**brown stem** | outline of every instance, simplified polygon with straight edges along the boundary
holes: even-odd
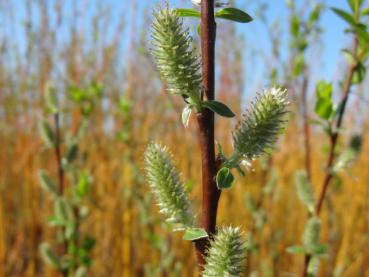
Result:
[[[303,123],[304,137],[305,159],[305,169],[308,175],[309,180],[311,180],[311,152],[310,133],[310,129],[308,111],[307,95],[308,85],[308,79],[307,74],[305,71],[302,87],[302,109]]]
[[[341,105],[336,124],[331,131],[330,136],[330,147],[328,159],[326,165],[326,173],[321,189],[316,206],[316,215],[319,216],[321,212],[322,207],[326,194],[329,184],[333,176],[332,167],[334,162],[335,156],[335,152],[337,143],[339,136],[339,131],[342,125],[344,115],[352,84],[354,74],[357,67],[358,63],[350,65],[348,71],[348,75],[343,87],[343,94],[340,105]],[[309,263],[311,259],[311,255],[305,255],[305,261],[304,268],[302,274],[303,277],[307,277],[307,271]],[[355,37],[353,51],[355,56],[357,51],[358,46],[358,42],[357,37]]]
[[[201,150],[202,166],[202,226],[211,237],[216,232],[216,219],[218,203],[221,191],[216,186],[215,178],[217,171],[217,167],[215,155],[214,138],[214,113],[208,109],[204,109],[203,111],[197,114],[197,118],[199,130],[199,142]],[[214,0],[202,0],[201,9],[201,39],[202,61],[203,89],[205,100],[214,100],[215,74],[215,46],[216,26],[214,18]],[[207,238],[195,242],[196,249],[200,268],[202,270],[204,263],[205,250],[209,242]]]
[[[58,178],[59,188],[59,192],[61,196],[64,194],[64,172],[62,164],[61,146],[60,131],[59,115],[57,112],[54,116],[55,132],[55,146],[54,148],[56,159],[58,170]]]
[[[64,181],[64,170],[62,164],[61,142],[60,127],[60,122],[59,115],[57,112],[54,116],[55,132],[55,145],[54,149],[58,171],[58,173],[59,195],[62,196],[64,195],[65,186]],[[68,245],[66,241],[61,245],[60,250],[60,254],[63,255],[66,253]],[[62,271],[63,276],[68,276],[68,271]],[[62,232],[64,232],[64,228],[62,228]]]

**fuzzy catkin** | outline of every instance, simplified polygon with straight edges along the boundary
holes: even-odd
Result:
[[[161,213],[167,217],[167,221],[172,223],[179,224],[181,228],[192,226],[193,221],[193,217],[190,211],[190,205],[188,197],[183,187],[179,174],[172,161],[172,156],[167,148],[157,143],[150,143],[147,148],[145,154],[145,166],[147,179],[156,198]]]
[[[245,113],[239,124],[237,129],[233,132],[234,157],[249,161],[263,154],[267,149],[272,147],[277,140],[278,136],[283,129],[285,124],[285,116],[287,112],[287,107],[289,103],[286,90],[276,89],[275,88],[265,91],[263,95],[258,95],[254,103],[252,103],[252,108]]]
[[[218,231],[214,238],[211,242],[206,258],[205,257],[206,263],[203,273],[202,273],[204,277],[212,277],[216,276],[233,277],[237,277],[241,275],[243,271],[244,262],[246,257],[246,248],[245,243],[242,237],[242,234],[239,228],[227,227],[221,227]]]
[[[307,221],[303,235],[302,240],[304,246],[308,251],[310,253],[312,252],[313,248],[319,244],[320,230],[321,223],[319,218],[317,217],[312,217]]]
[[[306,171],[297,171],[295,175],[295,183],[297,191],[298,196],[301,202],[306,205],[310,213],[314,213],[315,209],[315,201],[312,186],[308,178]]]
[[[186,100],[196,105],[200,105],[201,79],[200,69],[201,65],[200,61],[193,48],[193,39],[190,37],[188,29],[183,29],[183,21],[178,15],[176,11],[165,7],[154,12],[152,27],[152,45],[153,47],[151,51],[156,63],[156,65],[161,77],[168,85],[168,89],[170,93],[183,95]]]

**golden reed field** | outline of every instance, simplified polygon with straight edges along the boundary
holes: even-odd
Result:
[[[0,277],[63,276],[42,261],[39,244],[46,241],[54,245],[56,230],[46,223],[53,210],[53,201],[40,186],[38,173],[41,169],[57,180],[58,164],[54,150],[45,146],[40,136],[39,125],[43,118],[53,127],[53,117],[46,112],[44,94],[50,84],[54,87],[61,107],[59,125],[62,141],[68,132],[75,133],[83,119],[89,123],[79,150],[85,156],[76,163],[80,169],[90,172],[92,179],[91,191],[85,202],[91,213],[80,226],[81,232],[88,232],[96,239],[87,276],[197,276],[197,263],[193,245],[183,240],[181,233],[173,233],[158,210],[145,179],[143,157],[147,143],[154,139],[160,141],[171,149],[196,209],[201,207],[201,164],[196,121],[192,118],[188,129],[183,128],[180,117],[183,103],[180,97],[168,95],[164,84],[160,82],[149,53],[148,28],[152,5],[143,6],[134,0],[125,0],[119,11],[104,5],[103,1],[20,0],[16,1],[0,0],[0,172]],[[315,84],[318,59],[309,59],[310,52],[306,51],[306,70],[291,74],[296,52],[288,43],[281,44],[273,31],[277,30],[272,20],[262,15],[268,8],[259,1],[234,1],[253,15],[255,21],[263,21],[268,42],[276,46],[268,52],[254,53],[258,46],[238,32],[234,24],[227,21],[218,28],[216,61],[217,65],[216,92],[217,98],[228,104],[237,116],[230,120],[216,117],[216,139],[228,154],[232,149],[230,133],[257,90],[275,83],[288,88],[291,98],[289,123],[271,155],[256,160],[244,177],[238,177],[233,189],[222,193],[217,222],[222,225],[240,226],[250,244],[247,260],[247,276],[300,276],[304,263],[304,254],[290,254],[286,248],[300,244],[308,214],[296,193],[295,172],[306,169],[306,151],[304,122],[315,119]],[[361,134],[362,148],[350,165],[332,178],[322,208],[320,242],[327,245],[326,253],[321,257],[318,276],[369,276],[369,136],[368,81],[356,86],[347,107],[337,147],[337,157],[344,150],[353,134]],[[327,171],[325,167],[329,151],[329,138],[318,125],[309,124],[311,181],[316,199]],[[71,100],[71,89],[87,90],[93,84],[101,85],[101,95],[92,101],[92,111],[85,117],[81,102]],[[339,58],[334,79],[334,99],[338,101],[341,96],[339,81],[345,79],[346,69],[344,57]],[[320,44],[319,33],[307,38],[314,54],[329,51]],[[253,73],[253,67],[244,63],[261,63],[262,71],[251,86],[247,77]],[[279,19],[287,29],[295,11],[286,9],[289,17]],[[305,18],[312,8],[298,10],[300,17]],[[65,192],[71,191],[72,181],[65,179]],[[341,46],[350,48],[349,36]],[[186,1],[173,1],[178,5],[189,6]],[[60,150],[63,155],[68,150],[61,144]]]

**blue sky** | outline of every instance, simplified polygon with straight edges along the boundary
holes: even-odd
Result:
[[[335,80],[337,71],[337,65],[342,58],[340,50],[349,44],[351,38],[344,34],[345,23],[328,8],[333,7],[337,7],[348,10],[349,9],[345,0],[324,0],[326,1],[319,1],[324,3],[326,7],[322,17],[321,25],[324,29],[321,42],[322,50],[321,56],[317,57],[318,68],[316,74],[319,79],[324,78],[330,80]],[[241,24],[237,24],[237,31],[245,36],[247,45],[260,50],[266,53],[271,50],[267,42],[265,29],[258,18],[253,15],[255,11],[255,3],[259,1],[241,0],[235,1],[235,6],[244,9],[254,17],[254,21],[248,25]],[[287,12],[285,0],[270,0],[268,1],[269,8],[266,15],[272,20],[277,19],[281,19],[283,23],[282,26],[284,33],[288,32],[287,19]],[[260,67],[259,70],[253,70],[254,76],[250,76],[244,77],[254,83],[251,87],[254,89],[259,81],[260,76],[256,76],[262,74],[262,70]],[[169,2],[172,6],[179,7],[192,7],[190,0],[170,0]],[[149,9],[154,5],[161,2],[160,0],[152,1],[139,1],[139,10]],[[297,5],[301,5],[304,1],[300,0],[296,0]],[[314,59],[313,55],[311,58]],[[113,0],[108,0],[113,2]]]
[[[335,76],[337,71],[337,65],[341,58],[340,50],[350,42],[350,37],[344,34],[345,23],[328,8],[333,6],[345,9],[348,9],[347,5],[345,0],[319,0],[324,3],[327,9],[324,11],[321,24],[324,29],[324,33],[322,37],[322,56],[312,57],[317,59],[318,69],[316,73],[320,79],[335,80]],[[125,32],[124,39],[129,34],[133,3],[136,3],[135,11],[139,28],[148,23],[142,21],[144,10],[149,11],[155,5],[164,1],[160,0],[145,1],[139,0],[106,0],[102,1],[92,0],[88,0],[88,4],[89,13],[93,14],[97,5],[102,5],[112,14],[112,18],[118,22],[122,14],[125,16]],[[238,33],[244,36],[248,47],[268,53],[270,50],[265,29],[262,25],[259,18],[255,15],[255,3],[262,2],[258,0],[235,0],[235,6],[244,9],[254,17],[254,21],[249,24],[237,24]],[[281,20],[285,35],[288,31],[288,24],[285,0],[265,0],[270,7],[267,12],[268,18],[272,20]],[[269,65],[260,64],[260,62],[255,62],[258,66],[253,65],[252,76],[249,72],[245,79],[252,83],[251,87],[254,89],[260,81],[263,69]],[[22,36],[24,36],[23,28],[19,28],[5,25],[6,19],[2,18],[0,21],[5,31],[10,33],[20,48],[22,47]],[[22,18],[25,12],[24,1],[20,1],[15,4],[12,16],[16,17],[19,24],[23,24]],[[171,5],[177,7],[192,7],[190,0],[168,0]],[[66,0],[68,1],[63,1],[64,9],[69,11],[73,4],[82,5],[85,1]],[[84,18],[73,18],[73,15],[69,13],[69,20],[84,21]],[[305,0],[296,0],[297,5],[301,5]],[[54,1],[49,1],[49,8],[52,9]],[[86,19],[86,25],[90,22]],[[33,16],[37,16],[36,12]],[[69,30],[65,30],[67,34]],[[128,45],[126,40],[125,45]]]

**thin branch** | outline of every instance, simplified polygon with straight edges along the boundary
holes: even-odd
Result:
[[[59,113],[54,114],[55,134],[55,146],[54,148],[57,166],[58,174],[59,195],[62,197],[64,194],[65,188],[64,175],[64,171],[62,163],[61,142],[60,126],[60,122]],[[63,255],[66,253],[68,247],[68,243],[66,241],[61,245],[60,250],[60,254]],[[61,273],[66,277],[70,273],[66,270]],[[62,232],[64,232],[64,228],[62,226]]]
[[[359,63],[357,63],[350,65],[346,81],[343,87],[343,95],[341,101],[341,106],[336,123],[330,133],[330,146],[328,159],[326,165],[326,174],[319,194],[318,201],[316,205],[316,213],[318,217],[320,215],[321,211],[329,184],[333,176],[333,172],[331,171],[335,158],[335,153],[338,140],[339,136],[339,130],[341,129],[342,123],[350,92],[352,84],[355,71]],[[311,255],[305,255],[305,261],[304,268],[302,274],[303,277],[307,277],[308,271],[307,273],[309,263],[311,259]],[[358,44],[358,40],[355,35],[354,42],[353,53],[357,53]]]
[[[309,117],[308,112],[307,93],[309,81],[308,80],[307,72],[305,71],[303,80],[302,89],[302,110],[303,122],[304,138],[305,160],[305,169],[307,173],[309,179],[311,182],[311,150],[310,133]]]
[[[211,237],[216,232],[216,219],[218,203],[221,194],[216,185],[215,178],[217,171],[214,142],[214,113],[208,109],[204,109],[203,111],[197,114],[197,118],[199,130],[199,141],[201,150],[202,166],[202,188],[203,192],[202,209],[202,226]],[[213,100],[215,95],[214,91],[215,85],[215,51],[216,25],[214,17],[214,0],[202,0],[201,5],[201,39],[202,61],[203,89],[204,97],[208,100]],[[201,271],[204,263],[205,250],[209,242],[207,238],[195,242],[200,268]]]

